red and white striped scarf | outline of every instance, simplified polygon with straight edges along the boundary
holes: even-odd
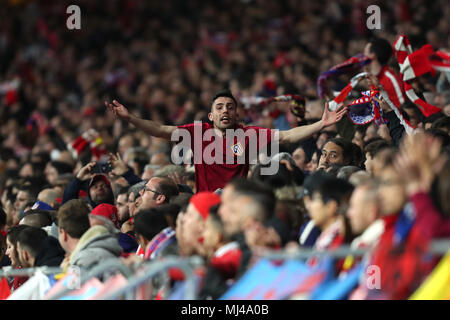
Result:
[[[343,105],[343,103],[347,97],[353,89],[359,82],[360,81],[366,77],[367,73],[368,72],[363,72],[354,76],[349,82],[333,100],[329,102],[329,111],[333,111],[339,108]]]
[[[400,34],[394,44],[394,49],[396,57],[400,67],[400,71],[407,96],[420,110],[427,117],[437,112],[441,111],[441,109],[424,101],[424,100],[418,97],[412,86],[408,81],[416,78],[424,74],[429,73],[435,74],[436,70],[440,71],[449,72],[450,70],[450,56],[448,53],[441,51],[434,52],[433,48],[429,44],[425,45],[420,49],[413,52],[408,37]]]

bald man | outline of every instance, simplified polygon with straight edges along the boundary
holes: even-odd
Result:
[[[61,193],[55,189],[51,188],[46,188],[48,189],[43,189],[38,195],[37,200],[41,201],[51,206],[52,208],[57,209],[59,205],[57,201],[57,198],[62,197]]]
[[[37,210],[32,210],[28,211],[24,217],[20,220],[19,225],[26,225],[38,228],[41,228],[49,226],[52,224],[52,220],[50,215],[47,211],[43,210],[35,209]]]

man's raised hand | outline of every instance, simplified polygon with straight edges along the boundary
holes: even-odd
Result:
[[[334,124],[340,120],[345,115],[348,110],[348,106],[343,106],[333,111],[329,110],[328,102],[326,102],[325,105],[324,112],[322,117],[323,127],[326,127]]]
[[[96,162],[90,162],[79,170],[78,174],[76,176],[79,180],[84,181],[91,179],[93,177],[92,168],[95,166]]]
[[[105,102],[106,107],[111,111],[112,111],[115,116],[124,120],[129,121],[131,116],[127,109],[128,108],[126,108],[116,100],[113,100],[112,103],[110,103],[106,101]]]
[[[119,153],[116,153],[116,155],[109,153],[109,158],[108,162],[111,164],[112,168],[111,173],[110,171],[111,176],[121,176],[125,174],[129,169],[125,163],[121,158]]]

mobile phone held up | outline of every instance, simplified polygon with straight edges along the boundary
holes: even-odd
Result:
[[[112,169],[111,165],[107,162],[97,162],[92,168],[92,173],[101,174],[105,174],[109,173]]]

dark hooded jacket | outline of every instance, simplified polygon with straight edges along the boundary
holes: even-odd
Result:
[[[84,191],[87,193],[88,197],[89,204],[94,208],[101,203],[96,203],[91,199],[89,191],[94,182],[99,179],[103,179],[107,184],[109,188],[109,193],[107,199],[104,203],[109,203],[107,204],[115,205],[114,196],[111,186],[110,182],[106,176],[101,174],[96,174],[89,182],[83,181],[75,177],[67,186],[64,191],[62,202],[62,204],[70,200],[74,199],[78,199],[79,193],[80,191]]]
[[[59,266],[63,260],[65,256],[65,251],[60,245],[58,240],[52,236],[48,236],[42,243],[40,248],[35,258],[34,267],[47,266],[52,266],[50,267]]]

